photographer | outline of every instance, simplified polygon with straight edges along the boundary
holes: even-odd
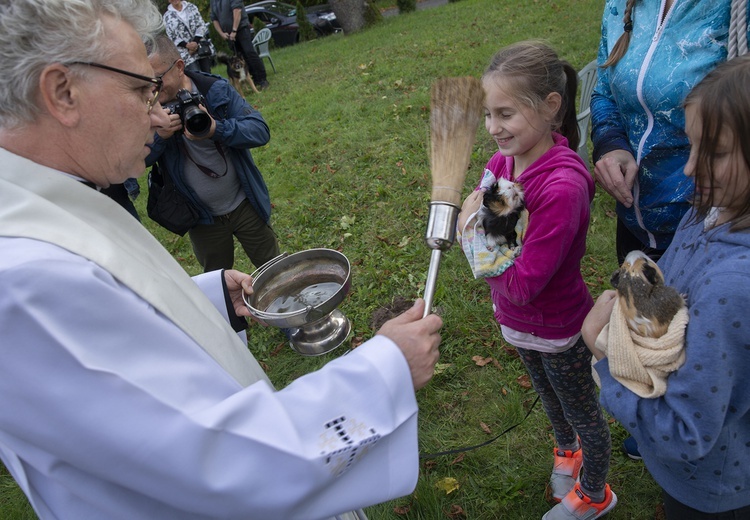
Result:
[[[147,160],[147,166],[157,162],[160,175],[169,177],[176,188],[198,212],[198,223],[188,231],[195,255],[205,272],[232,268],[234,261],[234,239],[235,235],[254,266],[258,267],[278,255],[279,250],[275,234],[269,224],[271,207],[268,189],[248,149],[265,145],[270,140],[270,132],[260,113],[256,111],[221,77],[187,70],[173,42],[164,34],[156,38],[150,51],[149,59],[155,73],[164,82],[158,99],[169,113],[169,126],[158,129]]]
[[[169,5],[163,17],[167,35],[178,48],[186,70],[199,71],[210,73],[215,54],[215,50],[209,38],[208,28],[196,6],[189,2],[181,0],[169,0]]]

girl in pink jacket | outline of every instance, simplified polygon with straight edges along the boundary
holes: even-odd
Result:
[[[575,152],[579,139],[575,108],[577,72],[547,46],[536,42],[521,42],[502,49],[495,55],[482,79],[485,92],[485,126],[500,148],[485,167],[496,179],[504,178],[522,185],[528,218],[519,253],[500,275],[485,278],[490,286],[495,314],[505,341],[516,347],[553,426],[556,442],[549,498],[558,504],[543,517],[547,520],[599,518],[616,506],[617,498],[606,483],[611,447],[609,429],[599,404],[591,370],[591,355],[581,337],[581,324],[594,303],[580,272],[580,263],[585,251],[594,183],[584,163]],[[481,206],[484,192],[479,188],[464,201],[458,228],[464,229],[464,220]]]

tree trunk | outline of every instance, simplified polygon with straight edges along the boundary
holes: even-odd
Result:
[[[365,9],[366,5],[364,0],[330,0],[329,2],[345,34],[352,33],[361,30],[365,25]]]

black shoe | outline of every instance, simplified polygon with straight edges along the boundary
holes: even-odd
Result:
[[[270,87],[270,83],[266,80],[264,80],[258,85],[258,89],[262,91],[269,87]]]

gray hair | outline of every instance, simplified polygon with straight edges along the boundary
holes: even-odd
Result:
[[[35,102],[40,75],[45,67],[53,63],[68,63],[76,61],[106,61],[113,51],[104,33],[103,15],[108,15],[130,24],[144,40],[149,40],[163,27],[161,15],[151,0],[0,0],[0,61],[4,70],[0,77],[0,128],[12,128],[33,121],[40,111]]]
[[[146,47],[149,57],[158,56],[160,60],[166,63],[175,61],[181,58],[180,52],[172,40],[164,32],[157,35],[150,41],[146,43]]]

